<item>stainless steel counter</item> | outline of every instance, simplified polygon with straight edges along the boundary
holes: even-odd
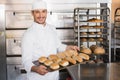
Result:
[[[76,65],[68,68],[68,72],[69,72],[73,80],[120,80],[120,63],[101,63],[99,64],[86,64]]]

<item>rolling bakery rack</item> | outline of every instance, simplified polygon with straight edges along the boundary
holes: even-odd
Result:
[[[74,43],[79,47],[81,47],[83,44],[84,46],[89,48],[92,45],[97,45],[103,47],[105,49],[105,53],[106,54],[102,55],[103,59],[105,59],[105,62],[110,62],[111,60],[111,29],[110,14],[110,9],[107,7],[102,7],[98,8],[75,8],[74,11]]]
[[[117,51],[120,47],[120,35],[119,37],[120,33],[120,8],[117,8],[114,15],[114,60],[115,62],[117,58],[120,58],[120,55],[116,53],[118,52]]]

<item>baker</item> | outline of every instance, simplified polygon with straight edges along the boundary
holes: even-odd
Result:
[[[39,59],[39,57],[44,56],[49,56],[49,55],[54,53],[55,55],[58,52],[64,51],[68,49],[71,49],[78,50],[80,49],[76,46],[69,45],[69,46],[66,45],[61,43],[61,42],[57,35],[56,30],[54,26],[49,24],[46,22],[47,12],[47,7],[46,2],[45,2],[41,0],[35,0],[35,2],[33,2],[32,7],[32,11],[31,9],[32,15],[34,20],[31,26],[31,27],[28,28],[24,34],[22,38],[22,61],[26,71],[27,71],[27,76],[28,80],[59,80],[59,71],[49,72],[48,72],[46,67],[42,65],[38,66],[35,66],[32,62]]]

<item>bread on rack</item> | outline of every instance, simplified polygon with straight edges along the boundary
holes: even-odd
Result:
[[[87,39],[91,42],[96,41],[94,40],[96,39],[92,38]]]
[[[81,35],[87,35],[87,32],[81,32]]]
[[[96,45],[91,45],[90,48],[94,54],[105,54],[105,49],[102,47],[100,47]]]
[[[101,35],[103,33],[101,32],[96,32],[96,34]]]
[[[83,25],[79,27],[83,28],[89,28],[89,26],[87,25]]]
[[[103,41],[103,38],[99,37],[101,38],[97,38],[97,41],[101,41],[99,42]]]
[[[89,32],[90,35],[94,35],[96,33],[93,32]]]
[[[86,42],[88,40],[85,38],[81,38],[82,43],[83,42]]]
[[[52,63],[50,66],[51,69],[55,70],[60,68],[60,67],[58,63]]]
[[[104,26],[101,26],[98,25],[94,26],[94,28],[104,28]]]
[[[95,18],[93,18],[86,21],[90,22],[103,22],[103,20]]]
[[[47,59],[47,57],[43,56],[38,59],[38,60],[40,63],[44,63]]]

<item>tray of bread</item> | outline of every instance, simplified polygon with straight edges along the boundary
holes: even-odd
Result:
[[[72,50],[68,50],[60,53],[54,54],[49,55],[48,57],[42,56],[39,58],[39,60],[32,62],[36,65],[42,65],[46,66],[48,71],[50,72],[58,70],[64,69],[71,66],[79,64],[83,64],[89,61],[90,60],[90,56],[84,53],[79,53],[76,51]]]

